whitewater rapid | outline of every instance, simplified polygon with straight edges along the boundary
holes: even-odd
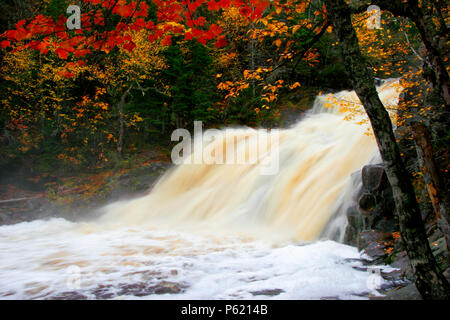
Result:
[[[112,204],[103,209],[104,214],[94,222],[70,222],[60,218],[41,220],[0,227],[0,299],[102,299],[117,298],[172,299],[356,299],[378,294],[376,283],[383,283],[382,277],[361,270],[362,263],[357,249],[337,242],[342,239],[346,224],[345,209],[351,204],[354,185],[351,174],[378,157],[376,145],[353,92],[342,92],[336,95],[319,96],[312,111],[294,127],[280,131],[279,152],[279,170],[273,175],[260,175],[259,163],[234,165],[183,164],[175,167],[166,174],[148,195],[138,199]],[[398,82],[390,81],[378,89],[385,106],[394,106],[399,97]],[[258,130],[245,128],[231,130],[238,144],[250,134],[259,134]],[[214,141],[222,148],[226,140]]]

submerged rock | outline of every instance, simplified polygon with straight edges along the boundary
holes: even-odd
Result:
[[[283,289],[265,289],[267,290],[253,291],[250,293],[255,296],[255,295],[259,295],[274,296],[278,295],[286,291],[282,290]]]
[[[155,285],[150,285],[146,282],[142,282],[131,284],[122,285],[118,295],[145,296],[153,294],[175,294],[182,293],[186,287],[184,284],[167,281],[162,281]]]
[[[87,300],[88,298],[87,296],[75,291],[71,291],[69,292],[64,292],[54,296],[49,297],[48,300]]]
[[[171,282],[167,281],[163,281],[152,287],[154,293],[157,294],[177,294],[183,292],[185,288],[185,286],[179,283]]]

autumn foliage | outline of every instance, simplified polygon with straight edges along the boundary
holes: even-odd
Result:
[[[4,82],[2,86],[0,126],[4,147],[0,153],[0,164],[8,163],[25,155],[43,157],[43,164],[50,159],[72,166],[101,167],[153,140],[159,140],[174,128],[183,127],[190,128],[194,120],[201,120],[210,126],[241,124],[254,126],[263,123],[274,124],[280,119],[280,107],[286,104],[285,97],[305,87],[315,88],[315,92],[348,89],[348,81],[341,64],[336,40],[323,3],[318,0],[135,0],[83,0],[76,3],[81,7],[81,30],[68,30],[66,9],[71,2],[63,0],[31,1],[30,12],[14,22],[0,37],[2,57],[1,73]],[[384,78],[403,76],[402,85],[424,93],[428,88],[420,74],[417,31],[410,22],[397,19],[388,13],[383,13],[382,30],[370,30],[365,27],[367,13],[354,14],[354,26],[357,30],[361,48],[377,77]],[[397,120],[400,125],[418,108],[424,117],[429,116],[431,108],[420,99],[402,106]]]

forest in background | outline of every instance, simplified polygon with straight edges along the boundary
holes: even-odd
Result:
[[[65,12],[71,1],[33,1],[9,0],[2,3],[1,27],[0,154],[0,172],[4,177],[14,172],[26,173],[29,179],[52,183],[61,177],[74,177],[85,173],[106,175],[143,163],[148,150],[159,152],[158,160],[165,160],[171,146],[170,133],[177,128],[192,129],[193,120],[202,121],[207,128],[241,125],[271,127],[283,125],[283,109],[308,109],[316,94],[356,88],[360,97],[366,95],[365,107],[371,104],[367,83],[355,88],[362,75],[349,73],[349,61],[339,48],[344,46],[351,47],[341,29],[333,30],[346,22],[336,22],[344,5],[338,0],[334,6],[327,1],[281,0],[160,1],[92,0],[79,1],[82,17],[80,30],[67,30]],[[400,148],[402,159],[387,169],[391,177],[405,163],[408,174],[413,176],[416,199],[405,198],[405,204],[417,201],[425,219],[439,219],[436,198],[448,189],[448,38],[448,5],[441,1],[409,1],[407,5],[399,1],[388,1],[373,1],[388,9],[381,12],[380,28],[368,28],[368,22],[375,16],[366,10],[370,1],[350,1],[352,27],[356,32],[359,48],[369,73],[379,79],[401,77],[402,94],[398,106],[386,106],[395,109],[396,141]],[[424,169],[421,137],[427,136],[428,156],[437,166],[433,177]],[[345,101],[339,101],[341,110],[356,114]],[[86,183],[98,187],[105,181],[91,178]],[[395,147],[384,154],[398,160]],[[412,194],[405,189],[398,193],[397,206],[401,203],[401,194]],[[435,177],[441,177],[438,191],[432,183]],[[88,188],[95,197],[96,189]],[[336,12],[327,12],[331,6]],[[410,213],[416,211],[412,204]]]
[[[220,127],[233,125],[272,126],[280,123],[280,108],[293,107],[302,100],[308,108],[314,96],[321,92],[333,92],[351,88],[336,46],[337,42],[330,25],[325,25],[325,6],[319,1],[274,1],[258,15],[252,18],[250,9],[258,8],[265,1],[255,1],[241,8],[241,1],[223,1],[227,9],[218,10],[223,4],[217,2],[217,7],[197,1],[200,5],[191,21],[165,22],[162,27],[154,1],[141,2],[140,7],[146,9],[145,18],[158,30],[138,25],[144,15],[129,16],[126,9],[112,14],[107,7],[96,8],[96,1],[80,1],[83,28],[90,28],[89,37],[96,33],[105,32],[111,37],[103,48],[93,49],[85,48],[75,31],[62,30],[67,36],[47,34],[38,27],[51,21],[57,26],[66,23],[66,9],[71,2],[63,0],[41,1],[13,0],[4,2],[1,10],[2,30],[27,30],[14,41],[2,39],[0,134],[0,168],[8,170],[15,166],[46,174],[112,168],[145,148],[170,145],[170,133],[177,128],[192,129],[193,120],[203,121],[206,127]],[[421,78],[421,45],[416,28],[407,20],[383,11],[380,29],[367,29],[367,11],[354,16],[354,25],[357,30],[361,46],[376,77],[383,79],[402,76],[402,87],[410,88],[416,100],[401,108],[400,125],[417,118],[428,121],[441,115],[425,103],[427,96],[414,94],[427,90]],[[112,31],[124,19],[127,29],[112,35]],[[40,44],[33,48],[29,38],[35,33]],[[182,36],[177,29],[190,30]]]

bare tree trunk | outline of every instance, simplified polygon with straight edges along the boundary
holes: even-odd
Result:
[[[430,136],[428,128],[424,124],[416,122],[412,126],[412,131],[416,147],[420,168],[433,206],[434,212],[438,222],[439,227],[443,233],[445,237],[447,248],[447,261],[450,262],[449,252],[450,250],[450,230],[449,223],[450,223],[448,207],[448,196],[437,165],[434,160]]]
[[[419,30],[423,42],[427,50],[425,62],[427,66],[431,69],[434,75],[428,80],[443,99],[447,106],[450,105],[449,76],[442,56],[441,47],[442,43],[446,44],[447,40],[440,41],[438,34],[438,30],[435,26],[433,22],[432,10],[426,9],[426,5],[421,11],[417,4],[411,11],[411,18]]]
[[[133,85],[130,85],[130,86],[122,95],[118,104],[118,114],[119,128],[118,133],[117,152],[120,159],[122,157],[123,147],[124,133],[125,127],[124,112],[124,108],[127,96],[133,87]]]
[[[390,118],[379,97],[374,84],[373,74],[369,70],[360,50],[355,30],[352,25],[349,7],[344,0],[324,0],[328,13],[328,17],[332,21],[339,43],[344,64],[353,86],[366,111],[371,122],[380,153],[383,159],[387,175],[393,191],[402,239],[405,245],[415,276],[415,284],[424,299],[450,299],[450,287],[438,266],[430,248],[410,177],[403,163],[393,130]]]
[[[119,128],[118,133],[119,133],[117,145],[117,153],[120,159],[122,157],[123,141],[124,131],[124,127],[123,108],[124,110],[122,100],[119,104]]]
[[[447,27],[443,25],[436,26],[433,20],[433,6],[435,6],[435,10],[439,11],[443,4],[438,1],[424,1],[420,7],[418,0],[410,0],[406,2],[399,0],[373,0],[365,2],[378,5],[381,9],[390,11],[395,15],[407,17],[413,21],[419,32],[426,49],[425,63],[424,68],[432,71],[432,76],[427,79],[436,90],[445,102],[447,106],[450,105],[449,76],[444,61],[447,44],[448,42]]]

